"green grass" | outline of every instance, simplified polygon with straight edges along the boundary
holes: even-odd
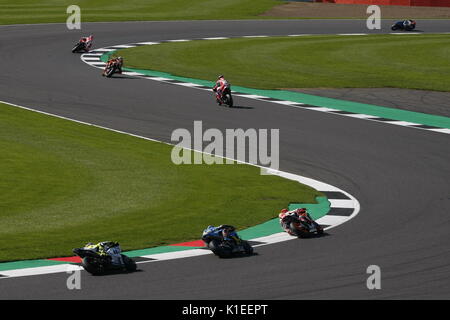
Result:
[[[96,21],[132,21],[155,20],[189,20],[194,19],[198,20],[211,19],[243,19],[262,18],[258,15],[283,2],[275,0],[162,0],[129,0],[125,1],[111,0],[17,0],[0,0],[0,24],[39,23],[65,23],[68,17],[66,10],[69,5],[78,5],[81,9],[81,22]]]
[[[163,71],[175,75],[199,79],[216,80],[218,74],[224,74],[231,84],[260,89],[295,88],[353,88],[388,87],[450,91],[450,65],[448,61],[450,54],[450,38],[446,35],[372,35],[370,36],[315,36],[254,38],[167,43],[120,50],[116,54],[125,57],[125,67]]]
[[[315,197],[322,194],[301,184],[274,176],[260,176],[259,168],[247,165],[174,165],[171,161],[172,146],[129,136],[0,104],[0,261],[6,261],[71,255],[71,249],[90,241],[94,242],[110,239],[119,241],[125,250],[136,249],[198,239],[205,226],[226,223],[234,224],[240,229],[264,222],[276,216],[278,210],[291,202],[315,203]]]

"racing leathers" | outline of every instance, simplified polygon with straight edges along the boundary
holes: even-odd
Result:
[[[221,225],[217,227],[212,226],[210,225],[204,230],[203,235],[205,236],[212,237],[227,241],[228,240],[233,240],[238,241],[239,239],[236,234],[235,227],[234,227],[230,225]]]
[[[283,209],[280,213],[279,216],[279,220],[280,224],[284,231],[288,232],[289,234],[293,234],[290,228],[290,223],[298,221],[299,217],[304,216],[311,218],[309,214],[306,210],[305,208],[299,208],[294,210],[288,211],[287,209]]]
[[[121,253],[121,249],[119,243],[111,241],[104,241],[97,244],[88,243],[84,248],[87,249],[97,252],[100,256],[110,256],[111,258],[111,262],[113,265],[120,266],[124,265],[124,264]]]
[[[80,39],[80,43],[81,42],[85,44],[85,46],[84,50],[87,52],[89,51],[92,45],[93,37],[93,35],[88,36],[90,37],[83,37]]]
[[[117,69],[117,73],[122,74],[123,59],[120,57],[116,58],[109,59],[102,74],[104,77],[106,74],[106,72],[109,67],[114,64],[116,64]]]
[[[217,80],[215,85],[212,90],[216,93],[216,98],[218,103],[221,104],[222,104],[221,98],[224,91],[225,90],[230,87],[230,86],[229,82],[222,77],[218,77],[220,78]]]

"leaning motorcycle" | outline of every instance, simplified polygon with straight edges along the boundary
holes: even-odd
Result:
[[[90,49],[92,45],[93,39],[93,35],[88,36],[90,37],[84,37],[79,40],[72,49],[72,51],[73,53],[78,52],[89,52]]]
[[[112,75],[118,71],[119,69],[118,63],[108,63],[105,68],[103,74],[105,76],[109,78],[113,76]]]
[[[72,53],[79,52],[86,52],[86,43],[81,41],[80,41],[75,44],[75,45],[72,49]]]
[[[112,263],[111,256],[107,255],[101,255],[97,252],[91,249],[82,247],[84,248],[79,248],[73,249],[73,253],[82,258],[82,267],[88,272],[93,275],[100,275],[104,274],[108,272],[132,272],[136,271],[137,267],[136,262],[130,258],[125,255],[121,254],[123,265],[116,265]]]
[[[289,233],[296,236],[300,238],[306,238],[310,237],[314,235],[320,235],[324,232],[323,228],[308,215],[298,216],[292,217],[288,223]]]
[[[233,98],[232,98],[230,86],[228,86],[220,93],[216,90],[214,90],[216,96],[216,100],[220,106],[221,105],[224,104],[231,108],[232,106],[233,108]]]
[[[404,24],[404,22],[407,20],[402,20],[404,21],[399,21],[394,24],[391,26],[391,30],[395,31],[398,30],[410,31],[414,30],[416,26],[416,22],[415,21],[411,21],[411,23],[409,26]]]
[[[254,250],[248,241],[242,240],[235,231],[231,232],[226,240],[222,237],[217,235],[212,232],[205,230],[203,233],[202,239],[210,250],[216,255],[222,258],[229,258],[234,256],[243,255],[252,255]]]

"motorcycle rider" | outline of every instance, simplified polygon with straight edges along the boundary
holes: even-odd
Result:
[[[223,93],[225,89],[229,88],[230,86],[229,82],[225,79],[223,75],[219,75],[219,76],[216,81],[215,85],[212,90],[216,93],[216,99],[218,104],[221,105],[222,103],[221,98]]]
[[[292,235],[294,235],[293,234],[289,226],[291,222],[297,221],[299,217],[307,217],[311,218],[309,214],[306,209],[307,208],[298,208],[290,211],[287,209],[282,209],[279,215],[280,224],[283,229],[283,230]]]
[[[221,225],[217,227],[215,227],[211,225],[210,225],[204,230],[203,234],[206,235],[219,238],[225,240],[225,241],[230,240],[237,240],[237,238],[235,235],[235,227],[230,225]]]
[[[123,58],[120,56],[116,58],[113,58],[109,59],[102,74],[102,76],[104,76],[106,75],[106,71],[110,65],[116,64],[117,68],[117,73],[122,74]]]
[[[108,241],[104,241],[97,244],[90,243],[86,244],[84,248],[87,249],[91,250],[98,253],[101,256],[110,256],[111,258],[111,262],[113,265],[120,266],[124,265],[124,263],[121,254],[121,250],[120,246],[118,242]]]
[[[408,19],[407,19],[403,21],[403,26],[405,30],[412,30],[414,28],[415,22],[415,21]]]
[[[90,37],[82,37],[80,40],[80,42],[84,43],[85,47],[84,49],[87,53],[89,51],[92,45],[93,37],[93,35],[88,36]]]

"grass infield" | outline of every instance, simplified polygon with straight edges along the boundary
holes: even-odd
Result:
[[[265,18],[258,16],[281,2],[276,0],[175,0],[130,0],[124,1],[111,0],[0,0],[0,24],[59,23],[65,23],[69,16],[66,12],[68,5],[78,5],[81,10],[81,22],[110,21],[135,21],[158,20],[201,20],[240,19]]]
[[[307,186],[275,176],[260,175],[260,169],[254,166],[238,164],[208,165],[176,165],[171,162],[172,146],[162,143],[154,142],[5,105],[0,103],[0,261],[44,258],[71,255],[71,249],[89,241],[116,240],[122,244],[124,251],[199,239],[202,231],[207,225],[229,223],[241,229],[264,222],[272,218],[290,202],[315,203],[315,197],[324,195]]]
[[[119,50],[116,54],[124,57],[125,67],[163,71],[174,75],[214,81],[218,74],[223,74],[232,84],[259,89],[298,88],[375,88],[388,87],[445,91],[450,91],[450,65],[448,59],[450,52],[450,43],[448,35],[372,35],[368,36],[312,36],[290,37],[248,38],[170,43]]]

